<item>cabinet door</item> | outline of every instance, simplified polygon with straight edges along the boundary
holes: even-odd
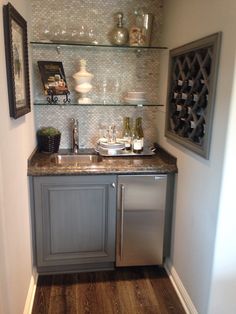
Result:
[[[37,263],[37,267],[48,266],[83,264],[90,263],[111,262],[115,262],[115,221],[116,201],[115,176],[56,176],[52,177],[38,177],[34,178],[35,216],[36,251]]]

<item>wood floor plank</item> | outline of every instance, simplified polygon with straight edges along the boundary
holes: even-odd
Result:
[[[78,313],[93,313],[102,314],[100,305],[99,305],[97,292],[96,277],[96,273],[91,272],[93,273],[84,273],[78,274],[78,283],[76,292],[76,296],[78,303]]]
[[[108,272],[98,272],[96,275],[96,281],[98,297],[98,302],[100,305],[102,314],[103,313],[120,314],[122,313],[122,309],[120,303],[120,297],[118,293],[116,277],[115,278],[116,273],[114,271],[110,271]]]
[[[49,305],[50,304],[51,290],[52,281],[53,277],[51,276],[39,276],[37,284],[37,287],[34,302],[32,312],[32,314],[43,314],[48,313]]]
[[[148,273],[149,278],[154,290],[157,299],[159,300],[160,304],[160,308],[163,314],[184,314],[185,312],[173,287],[164,269],[160,268],[159,271],[158,276],[157,278],[157,273],[153,267]]]
[[[40,276],[38,282],[32,314],[184,314],[185,312],[171,283],[164,269],[160,267],[130,267],[128,268],[119,268],[114,271],[106,271],[86,273],[70,274],[47,276]]]

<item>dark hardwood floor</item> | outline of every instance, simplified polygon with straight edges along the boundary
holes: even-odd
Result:
[[[131,267],[129,268],[120,268],[114,271],[106,271],[98,272],[69,274],[46,276],[39,276],[33,308],[32,314],[81,314],[85,313],[90,314],[111,314],[115,313],[128,314],[134,314],[138,313],[143,314],[164,314],[169,313],[184,314],[185,312],[164,269],[160,267]]]

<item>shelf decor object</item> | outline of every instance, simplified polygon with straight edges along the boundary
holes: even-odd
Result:
[[[26,114],[31,111],[30,104],[29,74],[28,59],[27,34],[27,24],[25,20],[9,2],[8,4],[3,6],[4,28],[5,49],[6,61],[7,76],[8,84],[8,92],[10,112],[10,117],[16,119]]]
[[[115,16],[117,20],[117,25],[112,30],[109,34],[109,37],[111,44],[121,46],[127,44],[129,36],[129,32],[128,32],[127,28],[124,27],[123,22],[123,14],[122,12],[118,12]]]
[[[221,38],[221,33],[219,32],[174,49],[170,50],[169,63],[169,72],[165,132],[166,137],[180,144],[209,160],[209,155],[211,135],[214,107],[217,78]]]
[[[74,74],[73,77],[74,78],[76,82],[76,85],[75,90],[82,96],[78,99],[78,103],[81,104],[91,104],[91,99],[85,96],[92,88],[92,86],[91,81],[94,76],[93,74],[89,73],[86,69],[86,61],[85,59],[81,59],[80,62],[80,71]]]
[[[66,97],[62,100],[65,105],[66,103],[70,103],[69,94],[70,94],[66,80],[65,74],[62,62],[52,61],[38,61],[38,65],[43,85],[45,95],[48,95],[47,100],[49,104],[57,103],[58,101],[58,97],[56,96],[61,95]]]

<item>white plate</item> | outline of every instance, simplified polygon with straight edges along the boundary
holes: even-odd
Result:
[[[147,100],[145,99],[136,99],[125,97],[124,100],[126,103],[133,104],[142,104],[147,102]]]
[[[137,91],[129,91],[131,92],[127,92],[127,96],[126,96],[127,98],[138,99],[145,99],[145,94],[146,94],[145,92]]]
[[[105,149],[110,150],[118,150],[123,149],[125,148],[125,144],[123,143],[118,142],[114,143],[104,142],[99,142],[99,146],[100,146]]]

